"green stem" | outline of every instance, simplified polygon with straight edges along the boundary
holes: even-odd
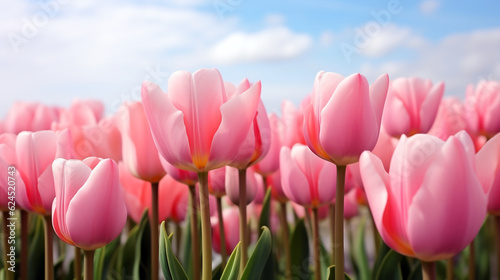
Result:
[[[290,250],[289,233],[289,229],[287,221],[287,215],[286,202],[280,202],[280,221],[282,230],[283,238],[283,242],[284,250],[286,265],[285,273],[286,279],[291,279],[292,272],[291,269],[291,254]]]
[[[453,280],[454,275],[453,270],[454,272],[454,268],[453,257],[451,257],[446,260],[446,272],[447,270],[446,276],[447,274],[446,279],[449,280]]]
[[[159,232],[158,225],[159,221],[158,212],[158,194],[159,182],[151,182],[151,199],[152,203],[150,227],[151,231],[151,280],[158,280],[159,274]]]
[[[52,224],[52,220],[50,215],[45,215],[47,216],[43,216],[44,220],[44,235],[45,257],[45,280],[52,280],[53,278],[53,241]]]
[[[331,260],[333,265],[335,265],[335,251],[334,247],[335,241],[335,205],[334,203],[330,203],[329,208],[329,217],[330,233],[331,249],[332,247],[331,254]]]
[[[321,280],[321,273],[320,252],[319,230],[319,224],[318,209],[319,208],[315,207],[313,208],[312,209],[312,221],[313,243],[313,257],[315,265],[315,279],[317,280]],[[337,279],[339,278],[334,278]]]
[[[195,185],[190,185],[189,188],[190,195],[189,198],[190,220],[191,226],[190,228],[191,232],[192,254],[193,268],[193,274],[194,280],[200,280],[200,250],[198,226],[198,220],[196,202],[196,192]]]
[[[220,197],[216,197],[217,205],[217,212],[219,224],[220,240],[220,249],[222,261],[221,263],[221,267],[224,268],[227,260],[226,244],[225,231],[222,212],[222,198]]]
[[[6,280],[14,280],[14,272],[9,271],[8,268],[9,267],[8,260],[9,257],[7,255],[10,251],[10,247],[8,243],[8,239],[10,230],[7,226],[9,222],[8,217],[8,211],[2,211],[2,215],[3,219],[2,223],[3,241],[3,246],[4,250],[3,254],[4,264],[4,270],[6,274]]]
[[[246,208],[247,204],[246,197],[246,169],[238,169],[239,181],[239,209],[240,219],[239,224],[240,228],[241,254],[240,270],[240,274],[242,273],[246,265],[248,257],[248,251],[247,253],[248,248],[247,237],[247,215]]]
[[[202,255],[203,259],[202,266],[202,280],[212,280],[212,254],[210,214],[209,204],[208,183],[208,172],[198,172],[199,183],[200,205],[201,216],[202,238]]]
[[[346,166],[337,166],[337,180],[336,189],[335,212],[335,241],[334,245],[335,251],[335,279],[344,279],[344,248],[343,243],[344,235],[343,231],[344,211],[344,194],[345,182]]]
[[[20,210],[21,214],[21,268],[20,279],[23,280],[27,280],[28,278],[28,274],[29,260],[28,262],[29,246],[29,212],[28,212],[24,210]]]
[[[81,280],[82,278],[82,266],[81,253],[81,249],[77,247],[74,247],[75,258],[74,259],[74,272],[75,280]]]
[[[94,259],[94,255],[95,251],[94,250],[88,251],[84,250],[84,280],[93,280],[94,273],[93,271]]]
[[[436,278],[436,271],[435,262],[429,262],[421,261],[422,271],[422,279],[425,280],[435,280]]]
[[[469,267],[468,275],[468,279],[470,280],[474,280],[475,278],[475,272],[476,268],[475,259],[475,242],[476,241],[472,240],[469,246],[469,256],[468,269]]]

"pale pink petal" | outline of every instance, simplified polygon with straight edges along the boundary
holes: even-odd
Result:
[[[483,189],[487,191],[489,195],[488,204],[488,212],[495,214],[500,214],[500,134],[498,134],[489,140],[479,151],[476,156],[477,175],[483,187]]]
[[[420,122],[420,132],[425,133],[429,131],[433,124],[437,114],[442,97],[444,93],[444,84],[445,83],[441,82],[436,85],[428,92],[425,100],[422,104],[419,112]]]
[[[318,176],[318,186],[317,184],[318,192],[318,196],[320,204],[330,203],[335,197],[336,191],[336,177],[337,179],[336,172],[337,172],[336,167],[333,163],[325,161],[322,167]]]
[[[486,204],[487,198],[478,180],[471,163],[460,140],[451,136],[441,149],[426,173],[425,178],[409,209],[408,226],[408,236],[412,247],[418,259],[428,261],[433,261],[452,257],[465,248],[477,234],[486,216]]]
[[[69,205],[66,215],[66,222],[68,230],[74,243],[81,248],[87,250],[91,250],[102,247],[116,238],[120,233],[125,225],[127,212],[124,202],[122,191],[119,186],[118,167],[114,160],[106,159],[100,162],[92,171],[87,181],[74,196]]]
[[[154,141],[161,156],[173,165],[179,168],[187,169],[193,171],[199,170],[193,165],[189,145],[188,136],[187,136],[183,113],[174,107],[168,96],[164,94],[160,88],[155,84],[147,81],[143,83],[141,92],[143,105],[151,130]]]
[[[380,127],[384,106],[388,90],[389,84],[389,78],[387,74],[382,74],[384,75],[379,76],[375,82],[371,85],[369,89],[370,95],[370,101],[373,107],[376,117],[379,128]]]
[[[280,168],[282,188],[286,196],[291,200],[301,205],[306,206],[311,205],[312,199],[310,189],[311,187],[305,174],[301,170],[297,164],[292,158],[290,149],[287,147],[282,147],[280,154]]]
[[[401,99],[398,97],[394,91],[389,91],[385,105],[382,119],[382,123],[383,127],[388,134],[392,136],[398,137],[403,134],[408,134],[411,130],[411,121],[409,113]]]

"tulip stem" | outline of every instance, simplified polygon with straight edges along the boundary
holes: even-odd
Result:
[[[8,262],[8,257],[7,255],[10,251],[8,242],[8,238],[9,234],[8,235],[9,230],[7,226],[9,222],[8,217],[8,211],[2,211],[2,215],[3,219],[2,223],[3,241],[4,255],[3,253],[4,265],[4,270],[6,274],[6,280],[14,280],[14,272],[9,271],[7,268],[9,267]]]
[[[343,231],[344,211],[344,194],[345,182],[346,166],[338,165],[337,168],[336,196],[335,205],[335,241],[334,245],[335,253],[335,279],[344,279],[344,248],[343,243],[344,235]]]
[[[191,234],[192,252],[193,270],[193,274],[194,280],[200,280],[200,248],[198,230],[198,219],[196,203],[196,192],[195,185],[190,185],[189,188],[190,195],[189,198],[190,220],[191,225],[190,228]]]
[[[200,204],[201,216],[202,238],[202,280],[212,280],[212,246],[211,233],[210,212],[209,205],[208,182],[208,172],[198,172],[199,184],[199,188]]]
[[[429,262],[421,261],[422,271],[422,279],[425,280],[435,280],[436,278],[436,271],[435,262]]]
[[[93,250],[89,250],[91,251],[84,250],[84,280],[93,280],[94,273],[93,271],[94,259],[94,255],[95,251]]]
[[[289,229],[287,221],[287,215],[286,202],[280,202],[280,220],[282,231],[283,236],[284,251],[286,263],[286,267],[285,272],[286,279],[291,279],[292,272],[291,269],[291,256],[289,238]]]
[[[496,232],[495,236],[497,255],[497,274],[499,277],[500,280],[500,215],[499,217],[498,215],[494,217],[496,228]]]
[[[28,259],[29,247],[28,245],[29,241],[29,212],[28,212],[24,210],[20,210],[21,216],[21,268],[20,279],[23,280],[27,280],[28,278],[28,271],[29,263]]]
[[[473,239],[469,245],[469,255],[468,270],[469,268],[468,275],[468,279],[470,280],[474,280],[475,278],[475,267],[476,269],[475,260],[475,243]]]
[[[74,259],[74,272],[75,280],[81,280],[82,278],[82,266],[81,253],[81,249],[77,247],[74,247],[75,258]]]
[[[449,280],[453,280],[454,275],[453,270],[454,272],[454,268],[453,257],[451,257],[446,260],[446,272],[447,270],[446,276],[447,274],[446,279]]]
[[[180,256],[180,252],[182,239],[182,229],[180,223],[181,222],[176,222],[175,225],[175,234],[176,238],[175,251],[176,252],[178,256]]]
[[[239,181],[239,210],[240,218],[239,222],[240,230],[241,251],[240,272],[240,276],[243,271],[246,265],[248,256],[247,249],[248,244],[247,241],[247,215],[246,208],[247,204],[246,191],[246,174],[247,168],[243,169],[238,169]]]
[[[312,210],[312,222],[313,244],[313,255],[315,266],[315,279],[317,280],[321,280],[321,273],[320,252],[319,227],[318,207],[317,209],[317,207],[313,207]],[[339,278],[334,278],[337,279]]]
[[[219,224],[220,240],[220,249],[222,261],[221,260],[221,265],[222,269],[224,269],[227,259],[225,232],[224,221],[223,223],[222,206],[222,198],[218,196],[216,197],[217,205],[217,212]]]
[[[152,203],[151,216],[150,226],[151,232],[151,280],[158,280],[159,274],[158,276],[159,270],[159,233],[158,226],[159,222],[158,213],[158,194],[159,182],[151,182],[151,199]]]
[[[334,203],[330,203],[329,208],[329,217],[330,233],[331,249],[332,247],[331,254],[331,261],[334,266],[335,264],[335,251],[334,247],[335,241],[335,205]]]
[[[44,220],[44,232],[45,260],[45,280],[52,280],[53,278],[53,271],[54,273],[53,264],[53,242],[52,223],[52,219],[50,215],[45,215],[47,216],[43,216]]]

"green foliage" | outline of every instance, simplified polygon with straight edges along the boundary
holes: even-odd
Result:
[[[272,237],[269,228],[263,226],[262,232],[253,252],[249,259],[245,268],[242,274],[241,280],[249,280],[260,279],[268,258],[271,252],[272,242]]]
[[[291,250],[291,261],[292,273],[291,277],[301,279],[310,279],[311,273],[309,266],[309,241],[307,231],[304,220],[300,219],[297,223],[291,237],[290,244],[284,244],[289,247],[292,243]]]

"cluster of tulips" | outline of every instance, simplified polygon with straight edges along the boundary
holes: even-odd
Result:
[[[451,279],[477,276],[486,259],[475,259],[482,248],[488,247],[486,262],[500,258],[500,91],[500,82],[482,81],[466,90],[466,99],[443,98],[444,84],[414,77],[391,80],[383,74],[370,85],[362,74],[346,76],[323,71],[317,74],[312,91],[297,108],[289,101],[283,101],[281,116],[267,113],[261,98],[261,82],[250,83],[246,78],[238,86],[224,81],[217,69],[201,69],[193,73],[178,71],[170,76],[166,93],[155,83],[145,81],[141,86],[141,101],[125,102],[114,115],[104,117],[104,104],[91,100],[75,100],[68,109],[18,101],[0,124],[0,209],[2,213],[3,244],[1,274],[7,279],[54,279],[158,279],[161,273],[165,279],[342,279],[435,279],[437,273]],[[494,257],[491,242],[498,244],[499,257]],[[344,250],[344,223],[346,227],[348,250]],[[319,229],[322,219],[330,226]],[[330,238],[325,247],[322,236]],[[492,274],[488,263],[486,275]]]

